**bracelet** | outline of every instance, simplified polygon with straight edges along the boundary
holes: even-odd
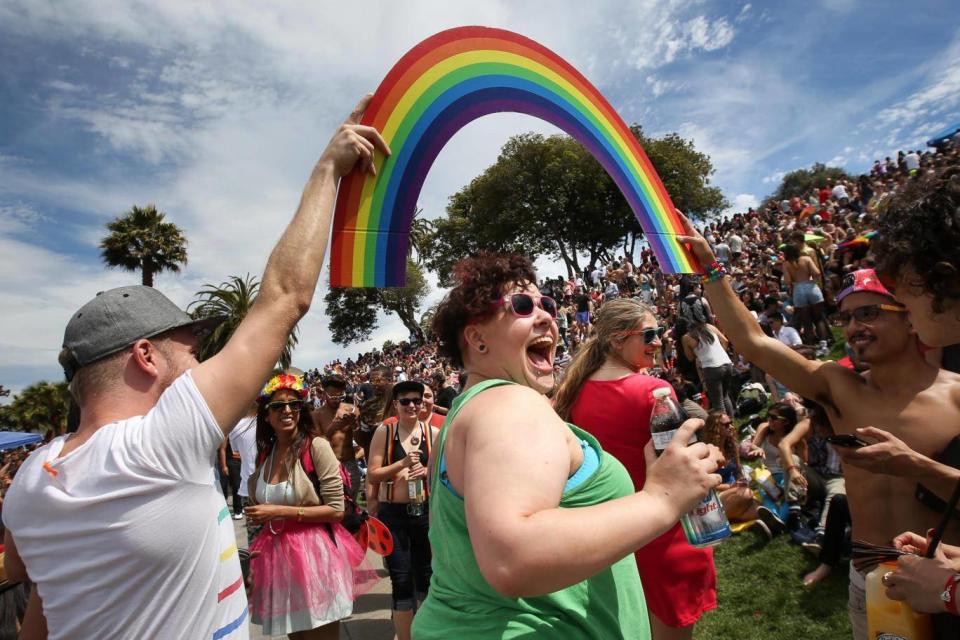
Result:
[[[297,512],[297,522],[301,522],[304,515],[304,506],[299,506]]]
[[[960,616],[960,609],[958,609],[957,597],[958,593],[958,585],[960,585],[960,573],[956,573],[947,580],[944,590],[941,595],[941,599],[945,604],[947,610],[951,615]]]
[[[706,272],[702,278],[702,282],[707,283],[714,282],[720,280],[728,275],[727,271],[724,265],[715,260],[706,268]]]

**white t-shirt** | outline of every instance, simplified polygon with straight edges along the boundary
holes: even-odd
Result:
[[[241,462],[240,475],[240,486],[237,493],[242,497],[248,497],[247,481],[255,469],[257,453],[256,434],[256,416],[242,418],[229,434],[229,439],[232,450],[240,455]]]
[[[743,249],[743,241],[741,237],[735,234],[732,234],[727,237],[727,242],[732,253],[742,253]]]
[[[783,325],[779,332],[775,332],[775,337],[784,344],[790,347],[798,346],[802,345],[802,340],[796,329],[787,325]]]
[[[907,170],[911,171],[919,168],[920,164],[920,158],[915,152],[910,152],[904,156],[904,165]]]
[[[849,198],[848,194],[844,185],[842,184],[838,184],[833,187],[831,194],[834,199],[838,201],[842,199]]]
[[[18,472],[4,503],[3,522],[12,534],[31,579],[38,585],[51,639],[242,639],[248,638],[247,608],[232,522],[222,494],[213,486],[214,467],[223,434],[188,371],[176,380],[147,414],[104,425],[85,443],[61,458],[57,458],[68,436],[59,437],[32,453]]]

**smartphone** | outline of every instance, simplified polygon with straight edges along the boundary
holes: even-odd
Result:
[[[843,434],[841,435],[837,435],[829,436],[825,439],[828,443],[839,446],[851,448],[857,448],[869,446],[869,443],[852,434]]]

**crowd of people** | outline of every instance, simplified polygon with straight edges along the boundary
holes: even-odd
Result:
[[[260,298],[222,353],[198,364],[193,353],[210,321],[193,321],[152,288],[125,287],[98,296],[70,318],[60,359],[80,412],[76,431],[36,451],[21,466],[4,508],[7,581],[22,584],[19,621],[29,637],[245,637],[250,620],[269,634],[335,639],[354,602],[377,580],[364,545],[383,555],[391,585],[392,620],[398,640],[460,637],[690,638],[700,616],[718,606],[713,549],[690,545],[679,518],[716,490],[735,531],[751,530],[768,539],[784,533],[817,556],[802,583],[813,588],[839,565],[853,539],[923,554],[960,473],[960,377],[956,376],[960,323],[960,152],[956,146],[876,162],[870,175],[822,184],[792,198],[688,228],[682,239],[705,268],[706,276],[664,275],[651,251],[616,257],[567,277],[539,279],[528,258],[483,253],[464,260],[454,270],[455,285],[437,308],[426,344],[402,343],[304,371],[270,371],[290,330],[309,307],[323,257],[337,179],[352,169],[372,171],[373,149],[390,152],[375,130],[359,125],[362,102],[324,151],[304,192],[304,201],[267,263]],[[924,612],[957,614],[960,526],[951,522],[933,559],[909,555],[883,577],[889,594]],[[689,418],[652,453],[649,418],[657,389],[673,397]],[[866,638],[865,574],[851,564],[849,609],[855,639]],[[247,528],[249,551],[239,553],[227,504]],[[376,548],[367,527],[389,531],[390,547]],[[3,468],[11,477],[23,453]],[[83,579],[87,596],[70,589]]]

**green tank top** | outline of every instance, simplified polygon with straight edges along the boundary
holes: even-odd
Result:
[[[433,573],[427,598],[414,618],[413,635],[414,640],[475,640],[537,638],[581,640],[591,638],[607,640],[619,638],[648,640],[651,636],[643,592],[635,560],[632,553],[589,579],[552,593],[531,598],[508,598],[495,591],[484,579],[477,564],[468,533],[463,500],[440,482],[438,470],[443,457],[448,428],[464,405],[479,393],[494,386],[513,383],[502,380],[489,380],[475,385],[456,398],[440,434],[431,482],[431,517],[429,537],[433,554],[432,565]],[[559,506],[565,508],[583,507],[602,503],[634,492],[632,480],[621,463],[603,451],[594,436],[572,425],[568,425],[577,437],[587,441],[600,457],[600,466],[583,483],[563,493]]]

